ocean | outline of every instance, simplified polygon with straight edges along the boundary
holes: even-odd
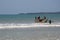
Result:
[[[26,27],[34,27],[38,26],[39,28],[39,26],[60,26],[60,13],[21,13],[19,14],[11,15],[13,14],[8,15],[10,14],[0,15],[0,25],[1,27],[0,28],[13,28]],[[38,17],[39,15],[41,19],[44,18],[45,15],[46,19],[48,19],[48,22],[46,23],[35,23],[35,17]],[[53,21],[52,22],[52,24],[51,25],[49,24],[49,20]],[[40,25],[40,24],[41,24],[42,25]]]
[[[13,14],[8,15],[10,14],[6,15],[8,14],[3,15],[5,14],[0,15],[0,23],[35,23],[34,19],[35,21],[35,17],[41,16],[39,17],[43,18],[45,15],[47,19],[50,20],[51,18],[52,21],[59,22],[60,20],[60,13],[20,13],[22,14],[18,14],[12,15]]]
[[[51,14],[47,13],[23,13],[21,14],[17,14],[11,15],[13,14],[8,15],[10,14],[0,15],[0,40],[60,40],[60,14],[58,13],[49,13]],[[35,17],[38,17],[39,15],[42,19],[44,16],[49,20],[53,21],[52,22],[50,25],[49,22],[45,23],[35,23]]]

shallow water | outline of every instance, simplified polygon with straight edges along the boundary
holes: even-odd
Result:
[[[6,29],[0,29],[0,40],[60,40],[60,27],[38,27],[32,28],[34,27],[30,28],[18,28]]]

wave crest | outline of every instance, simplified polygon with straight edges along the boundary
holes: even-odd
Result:
[[[24,24],[18,23],[9,23],[1,24],[0,22],[0,29],[3,28],[24,28],[35,27],[60,27],[60,23],[57,24],[53,23],[52,24],[46,23],[31,23],[27,24],[29,23]]]

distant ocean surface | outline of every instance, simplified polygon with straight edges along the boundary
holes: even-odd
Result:
[[[0,23],[35,23],[34,19],[36,19],[34,18],[40,16],[42,19],[45,15],[47,19],[50,20],[50,19],[55,22],[60,22],[60,13],[22,13],[24,14],[20,13],[22,14],[11,15],[13,14],[9,15],[5,14],[7,15],[0,15]]]
[[[40,13],[41,14],[37,13],[33,13],[35,14],[29,13],[31,14],[25,13],[27,14],[23,14],[9,15],[0,15],[0,40],[60,40],[60,14],[58,13],[54,14],[56,13],[49,13],[51,14],[47,13],[42,13],[44,14]],[[35,23],[34,19],[36,18],[34,17],[38,17],[39,15],[42,19],[45,15],[47,19],[50,20],[51,19],[52,20],[52,24],[46,23]],[[44,26],[44,27],[43,28],[43,26]],[[59,27],[58,28],[58,26],[59,26]]]

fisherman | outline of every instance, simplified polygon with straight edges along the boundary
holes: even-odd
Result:
[[[40,17],[40,15],[38,18],[39,21]]]
[[[46,23],[47,21],[46,16],[45,18],[45,15],[43,19],[41,19],[43,23]]]
[[[49,21],[47,20],[49,19],[46,19],[45,15],[44,18],[45,22]]]
[[[42,22],[42,18],[41,20],[39,15],[38,20],[40,22]]]
[[[35,17],[35,22],[39,22],[38,17]]]
[[[45,15],[44,18],[45,19],[46,19]]]
[[[43,22],[43,23],[47,22],[47,20],[45,16],[43,17],[45,18],[41,19],[40,16],[36,17],[35,18],[35,22]]]
[[[45,15],[43,19],[40,19],[40,15],[38,18],[39,22],[47,22]]]
[[[49,24],[51,24],[51,20],[49,20]]]
[[[40,20],[40,16],[36,17],[35,18],[35,22],[38,22],[36,23],[40,22],[41,18]]]

